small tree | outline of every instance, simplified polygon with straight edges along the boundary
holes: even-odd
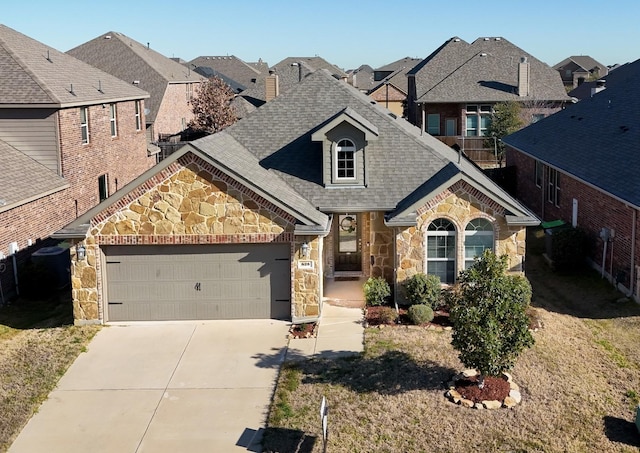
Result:
[[[534,342],[532,335],[528,329],[529,321],[526,311],[531,299],[531,286],[524,276],[506,274],[507,264],[507,256],[497,257],[491,250],[485,250],[484,254],[471,267],[460,274],[458,291],[454,293],[450,315],[454,330],[452,338],[452,346],[458,350],[461,362],[467,367],[477,369],[479,373],[479,387],[483,387],[485,375],[497,376],[513,367],[517,358],[524,349],[532,346]]]
[[[521,118],[521,107],[519,103],[515,101],[506,101],[494,104],[491,122],[487,129],[487,136],[491,137],[495,137],[495,143],[498,162],[502,166],[505,150],[505,146],[501,139],[506,136],[519,130],[523,124]],[[485,146],[489,146],[493,149],[494,143],[493,138],[486,140]]]
[[[190,102],[194,114],[194,118],[188,125],[197,132],[202,132],[208,134],[213,134],[229,126],[238,120],[235,109],[231,103],[234,97],[234,94],[230,87],[220,78],[214,76],[201,83],[197,89],[196,94]]]

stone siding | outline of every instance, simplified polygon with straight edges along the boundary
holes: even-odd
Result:
[[[509,258],[509,271],[514,272],[522,272],[525,253],[526,229],[522,227],[512,227],[508,226],[504,217],[505,213],[503,208],[477,190],[463,182],[458,182],[434,198],[418,210],[417,224],[415,227],[399,228],[396,235],[397,260],[399,264],[396,277],[396,282],[400,288],[406,279],[417,273],[424,272],[425,259],[426,253],[425,246],[426,230],[432,221],[439,218],[444,218],[452,222],[456,229],[456,274],[464,269],[464,234],[465,228],[469,221],[478,218],[485,218],[492,223],[494,230],[494,238],[495,252],[499,255],[507,254]],[[402,302],[402,292],[398,290],[398,296]]]
[[[370,276],[375,277],[384,277],[389,283],[393,282],[394,269],[395,265],[394,260],[394,246],[393,241],[394,234],[393,230],[384,224],[384,212],[370,212],[370,244],[371,267]]]
[[[104,321],[100,245],[253,243],[277,242],[294,244],[294,218],[202,160],[187,154],[94,217],[86,241],[87,259],[79,262],[75,259],[75,247],[72,251],[72,281],[75,323],[98,322]],[[319,310],[320,286],[318,279],[320,246],[316,237],[296,238],[296,251],[305,240],[310,244],[313,269],[298,272],[297,265],[298,253],[292,257],[292,315],[301,317],[318,315]]]

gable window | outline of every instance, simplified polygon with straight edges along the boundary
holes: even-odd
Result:
[[[456,232],[455,225],[449,220],[440,218],[433,221],[427,228],[427,244],[426,269],[428,274],[432,274],[438,276],[441,282],[451,284],[455,282],[456,256]]]
[[[117,136],[117,125],[116,108],[116,104],[110,104],[109,109],[110,107],[110,128],[112,138]]]
[[[493,249],[494,234],[491,222],[483,218],[478,218],[469,222],[465,229],[464,249],[465,263],[465,269],[467,269],[474,264],[474,258],[481,256],[486,249]]]
[[[99,200],[100,202],[104,200],[109,197],[108,188],[108,181],[107,176],[106,174],[99,176],[98,180]]]
[[[141,120],[141,102],[139,101],[135,101],[135,119],[136,131],[140,131],[142,129]]]
[[[544,167],[541,161],[536,160],[535,163],[535,183],[537,187],[541,188],[543,183],[543,177]]]
[[[548,173],[547,196],[547,201],[555,205],[555,206],[559,206],[560,202],[560,193],[559,178],[557,170],[549,168]]]
[[[356,165],[355,158],[356,147],[352,141],[347,139],[341,139],[336,146],[336,179],[340,180],[353,179],[356,177],[355,172]]]
[[[491,105],[466,105],[466,121],[465,136],[486,136],[488,128],[491,122],[492,109]]]
[[[80,122],[81,134],[82,144],[89,144],[89,120],[88,107],[80,107]]]
[[[431,135],[440,135],[440,115],[438,114],[428,114],[427,117],[427,132]]]

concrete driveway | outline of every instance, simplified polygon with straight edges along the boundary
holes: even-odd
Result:
[[[276,377],[286,352],[288,323],[282,321],[266,320],[241,320],[128,325],[104,327],[90,343],[87,352],[80,355],[10,448],[9,453],[57,452],[66,453],[107,452],[130,453],[260,451],[260,441]]]

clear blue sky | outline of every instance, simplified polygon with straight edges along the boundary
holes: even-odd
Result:
[[[188,61],[200,55],[234,55],[246,61],[256,61],[260,58],[272,65],[289,56],[319,56],[344,69],[355,68],[362,64],[378,67],[406,56],[424,58],[450,37],[457,36],[468,42],[487,36],[501,36],[549,65],[554,65],[570,55],[588,55],[606,65],[629,62],[640,58],[640,0],[583,0],[579,1],[541,0],[536,2],[520,0],[457,1],[407,0],[384,1],[330,0],[208,0],[156,1],[112,0],[105,2],[69,0],[1,0],[0,23],[61,51],[66,51],[108,31],[121,32],[169,57],[180,57]]]

